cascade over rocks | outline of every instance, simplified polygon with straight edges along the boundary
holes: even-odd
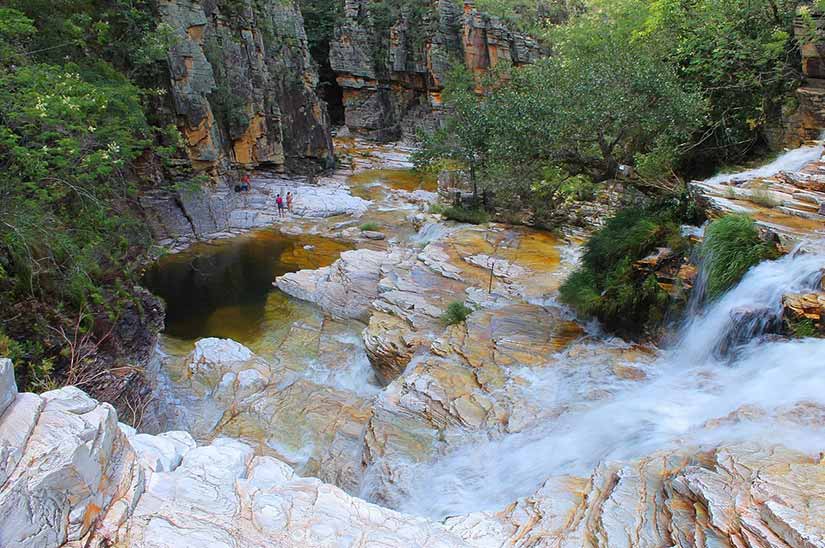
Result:
[[[802,241],[815,241],[825,235],[825,217],[822,213],[822,207],[825,203],[825,160],[821,143],[815,143],[785,153],[773,162],[765,166],[737,174],[720,174],[704,181],[692,181],[688,187],[698,203],[710,217],[716,217],[729,213],[745,213],[753,217],[757,224],[770,239],[777,239],[786,250],[790,250]]]
[[[738,445],[722,447],[708,454],[663,453],[629,463],[604,463],[589,477],[551,477],[534,493],[498,511],[455,516],[440,524],[369,504],[319,480],[297,477],[289,466],[270,456],[257,456],[250,445],[222,437],[198,448],[189,435],[178,431],[152,437],[118,424],[113,409],[70,387],[40,395],[15,393],[9,360],[0,360],[0,401],[13,401],[0,416],[0,542],[5,546],[135,547],[172,548],[197,542],[209,546],[363,546],[482,547],[498,545],[579,547],[603,545],[613,547],[702,546],[819,547],[825,542],[821,526],[825,517],[825,495],[821,488],[825,464],[785,448]]]

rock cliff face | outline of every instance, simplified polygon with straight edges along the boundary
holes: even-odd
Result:
[[[518,65],[533,62],[541,53],[538,44],[528,36],[509,31],[498,19],[477,11],[471,2],[466,2],[463,10],[451,0],[434,0],[387,17],[380,15],[369,0],[345,0],[344,19],[337,28],[330,50],[330,63],[343,90],[346,125],[351,129],[377,139],[390,140],[400,137],[403,132],[411,133],[419,125],[431,125],[441,104],[440,94],[450,66],[462,62],[475,73],[483,73],[503,61]]]
[[[189,157],[195,168],[213,170],[230,165],[248,167],[299,168],[308,161],[325,166],[331,163],[333,155],[326,105],[316,96],[317,72],[310,57],[300,11],[291,1],[255,0],[198,2],[193,0],[160,0],[161,18],[175,36],[168,55],[171,83],[171,98]]]
[[[802,58],[802,72],[803,78],[802,85],[797,89],[795,94],[798,106],[795,112],[787,118],[784,140],[788,145],[798,145],[806,141],[818,139],[825,124],[825,18],[813,12],[814,32],[810,37],[811,29],[803,17],[798,17],[795,23],[795,34],[801,45],[800,49]],[[810,9],[806,6],[801,9]]]

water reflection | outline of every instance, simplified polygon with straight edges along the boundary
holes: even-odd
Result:
[[[165,300],[167,309],[165,333],[172,337],[189,341],[204,337],[228,337],[252,347],[306,315],[306,306],[291,299],[272,286],[275,277],[288,272],[329,265],[349,246],[342,242],[314,236],[289,236],[274,230],[261,230],[237,238],[193,245],[188,251],[162,258],[145,274],[144,282],[150,290]]]

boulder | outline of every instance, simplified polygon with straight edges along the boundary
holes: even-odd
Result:
[[[141,481],[142,473],[136,454],[119,428],[114,410],[109,404],[99,404],[76,388],[68,387],[38,396],[20,395],[0,420],[0,453],[11,453],[11,461],[6,460],[5,473],[6,479],[0,487],[0,546],[57,546],[84,538],[99,522],[114,503],[133,494],[130,486]]]
[[[461,539],[436,523],[398,513],[349,496],[341,490],[313,478],[300,478],[290,468],[273,457],[255,456],[251,447],[230,439],[217,439],[210,445],[197,448],[186,454],[181,465],[174,471],[154,474],[127,524],[119,533],[119,542],[134,548],[176,548],[196,543],[212,547],[259,546],[300,546],[315,547],[346,546],[398,546],[447,548],[467,546]]]
[[[244,362],[253,358],[253,353],[249,349],[237,342],[230,339],[207,338],[196,341],[195,348],[189,358],[189,370],[193,373],[209,374],[212,370],[221,366],[221,364],[235,362]]]
[[[784,319],[791,324],[795,324],[801,321],[805,321],[810,322],[815,329],[822,332],[825,328],[825,293],[820,291],[802,294],[788,294],[783,296],[782,302]]]
[[[278,288],[291,296],[318,304],[322,309],[336,317],[368,320],[371,303],[378,295],[382,267],[400,262],[402,255],[396,252],[386,252],[361,249],[342,252],[340,259],[330,266],[316,270],[304,270],[279,276],[275,282]]]

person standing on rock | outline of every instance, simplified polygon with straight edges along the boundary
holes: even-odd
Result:
[[[284,213],[284,202],[282,197],[280,193],[276,195],[276,202],[278,211],[278,215],[279,217],[283,217]]]
[[[293,202],[293,196],[291,192],[292,191],[288,191],[286,197],[286,203],[287,211],[291,214],[293,210],[292,206]]]
[[[242,178],[241,181],[241,190],[247,192],[251,190],[251,182],[250,177],[248,173],[245,173]]]

